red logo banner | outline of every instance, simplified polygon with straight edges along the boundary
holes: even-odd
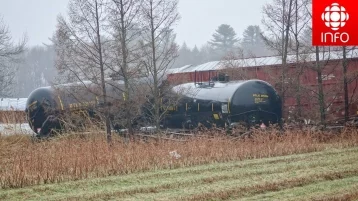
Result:
[[[358,7],[358,2],[353,0],[312,0],[312,45],[317,46],[354,46],[358,45],[358,13],[354,10]]]

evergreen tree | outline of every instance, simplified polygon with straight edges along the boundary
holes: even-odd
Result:
[[[222,54],[225,54],[233,50],[236,46],[237,42],[239,42],[239,40],[236,36],[236,32],[234,30],[231,26],[226,24],[221,24],[216,31],[217,32],[213,34],[213,38],[209,43],[214,49]]]
[[[262,32],[259,26],[257,25],[251,25],[247,27],[243,33],[243,37],[241,45],[244,50],[246,54],[246,56],[267,56],[271,53],[267,50],[266,46],[261,34]]]
[[[179,51],[179,58],[180,56],[179,60],[181,60],[181,61],[184,65],[188,64],[192,61],[191,56],[192,58],[192,53],[190,49],[185,42],[184,42],[182,46]]]
[[[249,25],[245,30],[243,34],[243,44],[248,45],[252,45],[252,46],[263,42],[261,35],[261,30],[259,26],[255,25]]]
[[[215,49],[208,43],[204,45],[203,45],[200,50],[200,54],[201,62],[199,63],[205,63],[207,62],[220,60],[223,55],[223,54]]]
[[[202,59],[201,54],[197,46],[195,45],[192,51],[192,64],[194,65],[198,65],[198,64],[202,63]]]
[[[177,68],[182,67],[186,65],[192,64],[193,58],[193,57],[192,53],[190,49],[185,42],[184,42],[180,49],[178,53],[179,55],[175,62],[173,66],[173,68]]]

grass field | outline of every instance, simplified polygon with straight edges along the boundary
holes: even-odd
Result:
[[[252,136],[243,138],[231,137],[217,131],[207,131],[189,138],[185,141],[134,140],[127,142],[115,135],[110,146],[107,142],[105,136],[95,132],[71,134],[38,142],[32,141],[29,135],[0,136],[0,200],[236,200],[278,200],[358,200],[358,149],[358,132],[356,128],[348,128],[339,133],[305,130],[289,130],[282,132],[271,130],[255,130]],[[171,154],[175,150],[181,157],[176,157]]]
[[[330,148],[316,152],[268,158],[218,163],[167,170],[150,171],[125,175],[75,181],[35,186],[18,189],[9,189],[0,191],[0,200],[238,200],[347,200],[358,200],[358,147],[338,149]]]

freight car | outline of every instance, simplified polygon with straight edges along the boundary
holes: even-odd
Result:
[[[222,79],[213,80],[207,83],[199,82],[189,83],[172,86],[165,85],[169,92],[161,100],[163,104],[170,103],[160,111],[166,113],[160,125],[165,128],[194,128],[200,125],[210,127],[214,124],[219,127],[230,126],[239,123],[244,123],[250,126],[257,124],[280,124],[282,116],[281,105],[281,100],[274,88],[266,82],[260,80],[230,81],[226,78]],[[94,119],[95,113],[95,109],[101,107],[101,102],[97,95],[100,88],[91,83],[75,83],[73,84],[59,85],[56,89],[52,87],[43,87],[35,90],[29,95],[26,107],[26,112],[30,126],[34,132],[41,136],[49,134],[52,129],[62,129],[63,127],[58,120],[58,116],[71,111],[86,110]],[[121,99],[123,86],[123,82],[119,80],[107,85],[107,92],[111,106],[115,105]],[[151,112],[143,109],[141,117],[149,117]],[[120,108],[114,107],[110,110],[113,118]],[[175,101],[170,100],[168,97],[175,97]]]
[[[173,88],[174,92],[183,94],[183,96],[177,104],[171,107],[165,120],[167,127],[178,127],[193,128],[201,124],[208,128],[214,125],[219,127],[230,126],[241,123],[250,127],[256,125],[264,124],[268,126],[271,124],[277,124],[281,125],[282,112],[281,110],[282,106],[280,97],[272,86],[266,82],[259,80],[229,81],[225,79],[223,80],[215,81],[204,83],[199,83],[195,82],[178,85]]]
[[[72,121],[70,118],[72,114],[77,114],[81,113],[86,115],[81,117],[100,120],[100,116],[96,114],[104,108],[104,105],[101,96],[101,86],[89,81],[85,81],[83,82],[62,84],[52,87],[50,86],[38,88],[31,92],[27,100],[25,112],[26,114],[27,120],[32,130],[39,136],[46,136],[54,130],[63,130],[65,127],[62,120],[64,119]],[[112,112],[111,114],[119,112],[121,108],[118,107],[125,98],[123,93],[124,87],[124,82],[121,80],[106,79],[106,91],[107,93],[106,98],[107,106]],[[137,79],[136,82],[145,83],[145,81],[141,79]]]

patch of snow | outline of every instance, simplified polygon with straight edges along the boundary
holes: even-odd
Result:
[[[25,123],[23,124],[0,124],[0,135],[7,135],[22,134],[31,135],[35,133],[31,130],[29,124]]]
[[[181,155],[176,152],[178,151],[175,150],[170,152],[169,153],[170,156],[175,158],[176,159],[182,158],[181,157]]]

